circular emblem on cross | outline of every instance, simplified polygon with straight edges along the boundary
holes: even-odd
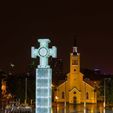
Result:
[[[38,54],[42,57],[45,57],[48,53],[48,52],[47,48],[43,47],[41,47],[38,52],[40,53]]]

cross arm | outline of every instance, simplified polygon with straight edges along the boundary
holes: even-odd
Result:
[[[54,46],[53,45],[51,49],[49,49],[50,53],[50,57],[51,55],[54,59],[55,58],[57,57],[57,48]]]
[[[31,58],[36,58],[38,55],[38,49],[36,49],[33,47],[31,47]]]

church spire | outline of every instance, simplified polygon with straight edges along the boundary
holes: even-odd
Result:
[[[77,39],[78,38],[74,37],[74,47],[78,46],[77,45]]]
[[[73,50],[73,55],[77,55],[78,51],[77,50],[77,37],[78,36],[74,37],[74,41]]]

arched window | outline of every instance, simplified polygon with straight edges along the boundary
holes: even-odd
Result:
[[[73,100],[73,104],[76,104],[77,99],[74,95]]]
[[[62,99],[64,99],[65,94],[66,93],[62,92]]]
[[[72,60],[72,65],[78,65],[78,60],[74,60],[76,59]]]
[[[77,69],[74,69],[74,73],[76,70]]]
[[[86,95],[86,99],[89,99],[89,93],[87,91]]]

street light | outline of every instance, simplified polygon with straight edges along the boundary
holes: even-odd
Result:
[[[27,83],[27,78],[29,75],[29,73],[27,73],[27,77],[25,79],[25,106],[27,103],[27,86],[28,88]]]
[[[27,103],[27,76],[25,79],[25,106]]]
[[[107,78],[104,78],[104,101],[103,105],[105,109],[106,105],[106,96],[105,98],[106,94],[105,88],[106,90],[105,86],[106,88],[105,79]]]
[[[85,87],[84,88],[84,113],[86,113],[86,83],[84,82]]]
[[[106,105],[106,85],[105,81],[108,80],[112,80],[109,78],[104,78],[104,101],[103,105],[105,109]]]
[[[56,108],[56,113],[59,112],[58,100],[60,98],[57,96],[55,96]]]
[[[64,111],[65,109],[64,113],[66,113],[66,86],[67,76],[65,79],[65,99],[64,106],[65,108]]]

